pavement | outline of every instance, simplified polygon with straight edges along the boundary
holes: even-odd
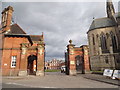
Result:
[[[45,76],[42,76],[44,77],[29,75],[31,76],[21,77],[17,76],[15,77],[11,76],[10,78],[10,76],[6,77],[2,77],[2,83],[3,83],[2,87],[5,88],[14,88],[13,85],[15,85],[15,87],[22,88],[26,87],[33,88],[120,88],[118,85],[119,85],[118,80],[112,80],[105,77],[101,75],[91,74],[81,74],[76,76],[72,76],[66,75],[62,73],[58,72],[52,73],[54,72],[47,72]]]
[[[97,81],[110,84],[120,86],[120,80],[114,79],[109,78],[111,77],[107,77],[102,75],[96,74],[81,74],[80,76],[84,77],[84,78]]]

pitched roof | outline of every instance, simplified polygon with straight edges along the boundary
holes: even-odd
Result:
[[[20,26],[16,24],[12,24],[14,25],[11,25],[11,29],[9,33],[7,34],[27,34],[22,30],[24,29],[20,28]]]
[[[11,25],[10,33],[9,31],[6,35],[15,36],[24,36],[22,37],[26,36],[30,38],[28,39],[31,39],[31,41],[39,41],[43,40],[43,35],[30,35],[26,34],[20,26],[16,24],[12,24],[14,25]]]
[[[89,31],[95,29],[99,28],[108,27],[115,26],[116,24],[112,19],[105,17],[106,18],[101,18],[93,20],[93,21],[89,29]]]
[[[33,42],[34,41],[38,41],[43,40],[43,35],[30,35],[30,36]]]
[[[118,13],[115,13],[115,17],[120,18],[120,12],[116,12]]]
[[[0,23],[0,30],[2,30],[2,25]]]

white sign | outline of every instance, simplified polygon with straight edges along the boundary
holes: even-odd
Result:
[[[36,69],[33,70],[36,71]]]
[[[5,66],[7,66],[6,62],[4,65]]]
[[[113,70],[107,69],[105,69],[103,74],[104,76],[108,76],[111,77],[113,72]]]
[[[113,77],[113,78],[117,78],[120,79],[120,70],[114,70]]]
[[[75,61],[70,61],[70,64],[75,64]]]

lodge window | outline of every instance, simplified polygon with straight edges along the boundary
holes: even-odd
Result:
[[[11,59],[11,68],[17,67],[16,66],[16,62],[17,56],[12,56]]]

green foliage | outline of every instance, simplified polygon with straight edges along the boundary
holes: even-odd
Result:
[[[60,70],[48,69],[49,70],[45,70],[45,72],[59,72]]]
[[[98,74],[103,75],[103,71],[91,71],[92,74]]]

